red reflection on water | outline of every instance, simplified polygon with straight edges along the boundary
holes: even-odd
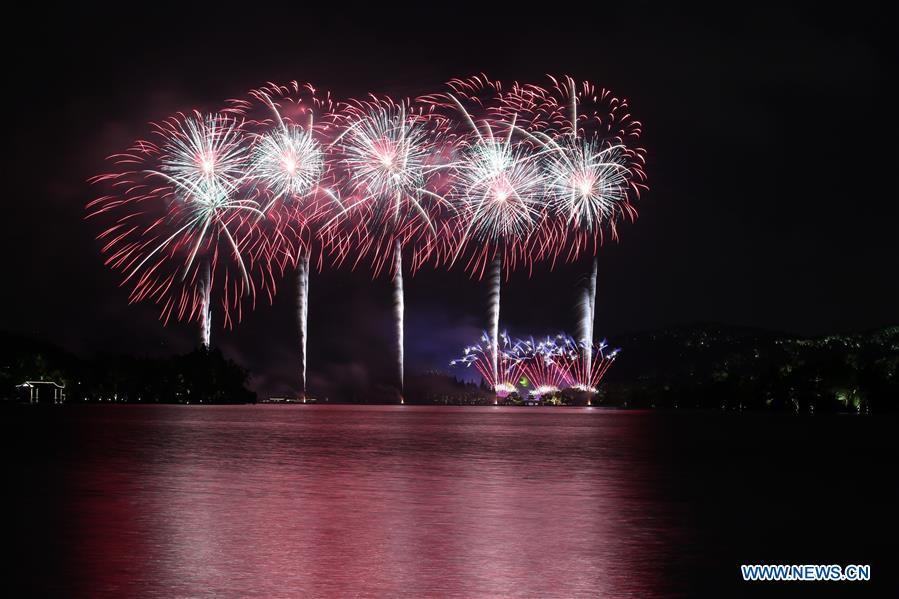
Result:
[[[641,458],[642,418],[633,413],[554,409],[457,408],[260,406],[235,408],[173,407],[122,409],[92,427],[91,448],[70,474],[78,551],[68,561],[73,587],[86,594],[185,596],[567,596],[642,596],[660,587],[658,558],[680,544],[676,516],[650,504],[658,467]]]

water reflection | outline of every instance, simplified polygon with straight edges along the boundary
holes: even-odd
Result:
[[[143,407],[94,419],[87,456],[70,474],[78,551],[68,563],[85,594],[109,593],[169,596],[488,596],[643,596],[666,585],[660,579],[667,552],[683,546],[686,530],[676,510],[653,505],[653,489],[665,472],[649,458],[640,414],[601,411],[387,407],[257,407],[239,408]]]

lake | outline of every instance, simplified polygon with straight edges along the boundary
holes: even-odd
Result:
[[[897,418],[625,411],[590,408],[420,407],[410,406],[177,406],[87,405],[52,408],[8,406],[2,410],[8,535],[16,555],[13,582],[32,594],[72,597],[670,597],[811,592],[864,594],[896,585]],[[740,563],[872,564],[872,583],[742,583]]]

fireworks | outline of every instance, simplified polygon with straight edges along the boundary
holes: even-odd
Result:
[[[458,167],[456,190],[460,207],[460,217],[462,230],[461,251],[469,243],[476,245],[474,268],[484,264],[489,256],[497,251],[497,246],[508,246],[510,256],[514,256],[516,247],[533,232],[540,217],[545,190],[543,173],[538,167],[536,159],[521,146],[514,146],[509,138],[498,140],[492,137],[480,138],[467,146]]]
[[[532,338],[516,344],[518,357],[523,364],[523,372],[531,387],[530,394],[540,396],[553,393],[565,388],[571,387],[574,383],[565,364],[563,355],[566,350],[565,346],[558,342],[561,336],[555,338],[550,337],[537,341]]]
[[[323,152],[320,146],[309,132],[295,125],[282,125],[279,130],[261,135],[258,139],[254,148],[250,170],[250,176],[264,183],[271,192],[272,202],[284,197],[302,197],[318,185],[324,170]]]
[[[333,108],[326,92],[321,97],[313,86],[295,81],[286,86],[270,85],[250,92],[247,100],[231,100],[228,111],[248,120],[247,128],[252,130],[253,145],[248,173],[254,195],[259,198],[266,218],[257,222],[257,226],[271,232],[267,237],[269,245],[265,254],[271,267],[276,266],[283,272],[289,263],[297,266],[297,317],[300,339],[301,396],[306,397],[309,286],[310,268],[315,237],[312,233],[318,219],[322,218],[335,199],[331,187],[331,173],[326,157],[326,147],[331,131],[326,118]]]
[[[465,348],[462,356],[451,362],[451,366],[473,367],[479,372],[484,381],[499,397],[503,397],[516,390],[516,386],[522,373],[523,363],[518,354],[518,349],[506,333],[501,333],[499,346],[494,345],[490,335],[485,332],[479,343]],[[494,369],[494,359],[498,359],[498,368]]]
[[[513,392],[527,393],[533,396],[544,396],[566,389],[596,393],[600,384],[621,350],[610,350],[605,341],[595,345],[576,342],[572,337],[564,333],[541,339],[513,339],[503,332],[501,344],[498,348],[499,376],[494,376],[492,362],[494,350],[490,335],[485,332],[480,343],[465,348],[463,356],[451,362],[451,366],[474,367],[480,374],[485,384],[501,398]]]
[[[289,264],[297,264],[298,260],[309,260],[314,249],[321,249],[315,230],[339,201],[335,197],[333,170],[327,155],[327,148],[335,132],[328,119],[334,108],[329,94],[320,92],[308,84],[302,85],[294,81],[284,86],[271,84],[251,91],[245,99],[229,101],[226,112],[244,120],[251,144],[248,166],[246,193],[257,201],[266,218],[258,222],[258,226],[272,231],[267,237],[271,244],[266,253],[282,270]]]
[[[240,317],[241,299],[254,297],[257,287],[271,289],[275,282],[260,262],[266,243],[255,223],[263,216],[258,203],[240,192],[246,180],[247,141],[240,121],[221,113],[197,114],[176,116],[155,126],[154,139],[137,141],[127,152],[112,157],[117,171],[92,180],[109,186],[111,192],[88,204],[89,218],[106,220],[108,226],[99,234],[107,264],[122,273],[122,284],[131,286],[131,302],[150,300],[162,306],[161,316],[165,322],[172,317],[201,321],[206,332],[209,327],[212,291],[216,291],[222,308],[225,327]]]
[[[629,171],[620,146],[613,146],[600,150],[595,141],[578,142],[568,141],[556,146],[556,150],[550,153],[546,162],[549,200],[553,208],[564,220],[566,225],[572,228],[582,228],[590,234],[604,223],[614,223],[619,210],[626,210]]]
[[[635,220],[637,213],[632,202],[645,187],[645,151],[636,145],[642,132],[642,125],[630,115],[627,101],[613,96],[609,90],[597,88],[589,82],[578,84],[570,76],[559,80],[551,77],[552,86],[546,89],[535,86],[516,86],[506,95],[509,106],[518,106],[520,111],[519,126],[529,143],[546,151],[547,199],[553,218],[546,220],[547,231],[546,236],[554,240],[552,252],[572,261],[587,249],[595,253],[606,232],[615,240],[618,234],[618,223],[622,220]]]
[[[491,262],[489,314],[492,378],[499,378],[499,322],[502,272],[514,269],[519,255],[528,262],[534,257],[527,250],[528,240],[538,229],[536,225],[542,218],[541,200],[544,179],[537,161],[538,154],[514,140],[516,115],[505,110],[509,105],[502,99],[501,84],[482,75],[463,80],[454,80],[448,83],[449,92],[421,97],[420,101],[429,104],[441,123],[453,123],[459,120],[465,125],[463,131],[454,131],[462,149],[455,173],[453,195],[460,208],[453,217],[452,234],[454,249],[450,263],[454,263],[464,253],[468,253],[467,269],[480,277]]]
[[[341,106],[334,118],[344,128],[333,144],[337,164],[345,183],[345,205],[328,224],[328,236],[336,241],[341,261],[352,246],[356,263],[367,255],[371,257],[374,276],[386,270],[393,277],[397,348],[397,370],[400,392],[404,381],[404,320],[403,249],[412,247],[411,270],[416,271],[439,247],[439,231],[436,220],[449,204],[437,191],[440,178],[437,173],[446,168],[442,158],[444,148],[439,143],[440,132],[427,119],[422,119],[408,102],[373,98],[366,102],[353,101]]]
[[[395,249],[397,244],[412,251],[411,270],[416,270],[429,260],[437,256],[447,229],[442,221],[452,207],[443,194],[451,144],[443,138],[443,132],[434,121],[423,118],[418,110],[408,102],[374,98],[368,101],[354,101],[341,104],[333,119],[342,130],[332,144],[335,168],[343,181],[342,207],[325,227],[326,233],[338,242],[333,245],[341,261],[352,250],[355,264],[369,256],[374,276],[385,270],[393,274],[399,266],[396,261],[403,254]]]
[[[165,140],[160,149],[158,173],[176,186],[176,191],[183,199],[190,200],[194,196],[203,194],[197,190],[210,189],[232,190],[245,176],[245,170],[247,147],[245,137],[240,128],[241,124],[234,119],[218,114],[196,115],[170,119],[158,127]]]
[[[122,284],[131,287],[131,301],[151,300],[161,305],[162,319],[197,320],[201,325],[204,345],[209,343],[213,303],[221,306],[223,326],[239,321],[244,304],[254,305],[259,291],[272,299],[288,264],[297,267],[304,392],[309,274],[313,265],[368,264],[374,277],[387,272],[395,282],[399,382],[403,380],[403,269],[413,273],[425,265],[461,266],[478,279],[490,271],[490,331],[485,341],[469,349],[464,362],[477,367],[492,388],[511,391],[522,368],[541,390],[577,386],[594,390],[609,363],[603,347],[592,345],[595,292],[583,299],[584,315],[577,351],[560,339],[513,343],[499,333],[499,301],[502,276],[542,260],[575,259],[586,250],[595,254],[605,235],[617,238],[619,222],[636,218],[633,201],[645,187],[645,150],[636,146],[643,126],[632,118],[627,102],[587,82],[550,78],[547,86],[515,82],[509,87],[481,75],[450,81],[444,91],[401,100],[371,95],[368,99],[337,102],[308,84],[266,85],[212,113],[178,114],[156,125],[150,139],[137,141],[125,152],[112,157],[113,171],[91,181],[107,187],[105,195],[88,204],[88,216],[106,224],[99,236],[106,264],[120,273]],[[571,361],[578,354],[581,366]]]
[[[567,370],[571,379],[574,383],[572,387],[579,390],[595,393],[607,372],[620,353],[620,349],[610,349],[605,339],[597,344],[576,343],[572,337],[564,336],[565,351],[561,354],[563,367]],[[588,354],[593,359],[587,359]]]
[[[347,109],[347,126],[339,142],[343,151],[342,161],[348,172],[352,192],[359,196],[358,202],[373,202],[378,210],[386,212],[389,218],[399,218],[407,206],[421,213],[425,213],[420,202],[423,195],[426,175],[425,165],[433,151],[433,145],[428,138],[423,125],[407,117],[406,103],[396,104],[389,102],[351,104]]]
[[[418,100],[430,106],[430,114],[451,131],[457,146],[453,165],[452,198],[457,210],[453,216],[454,248],[450,263],[454,263],[462,255],[467,255],[466,268],[481,278],[490,262],[499,261],[501,270],[508,272],[515,268],[519,260],[530,263],[539,257],[528,254],[528,240],[539,232],[537,226],[546,213],[546,176],[540,160],[544,150],[522,143],[515,114],[503,97],[500,84],[482,75],[465,80],[453,80],[448,84],[449,92],[424,96]]]

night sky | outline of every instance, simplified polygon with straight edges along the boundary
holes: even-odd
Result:
[[[379,4],[380,13],[335,6],[327,12],[211,8],[118,14],[110,10],[54,9],[18,19],[28,44],[5,39],[7,157],[5,207],[0,232],[6,282],[0,328],[45,338],[84,356],[102,351],[157,355],[188,351],[199,341],[196,324],[161,325],[153,304],[129,306],[115,275],[101,265],[94,223],[84,222],[84,205],[96,193],[85,181],[106,168],[103,159],[148,132],[147,123],[183,109],[211,109],[266,82],[309,81],[341,98],[376,92],[402,96],[432,91],[449,78],[483,72],[501,80],[544,83],[546,72],[588,79],[627,98],[643,129],[650,189],[637,204],[641,218],[621,228],[621,241],[601,249],[597,330],[609,335],[708,320],[811,335],[869,328],[899,322],[896,108],[887,86],[895,82],[896,8],[854,1],[841,7],[788,8],[751,3],[725,12],[680,6],[576,9],[560,4],[496,13],[446,3],[426,13]],[[311,393],[320,394],[391,379],[393,354],[390,283],[362,271],[314,273],[310,289],[309,373]],[[406,279],[407,373],[441,369],[486,327],[486,286],[459,272],[428,271]],[[272,307],[263,299],[234,331],[213,330],[213,344],[256,374],[252,384],[263,396],[297,390],[296,275],[287,275]],[[518,335],[575,331],[577,292],[590,263],[517,273],[503,289],[503,327]]]

